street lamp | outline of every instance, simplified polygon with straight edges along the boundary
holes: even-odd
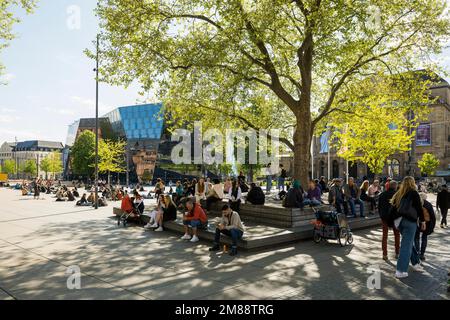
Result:
[[[96,67],[94,70],[96,73],[96,95],[95,128],[95,209],[98,209],[98,147],[99,141],[98,130],[99,126],[98,119],[98,100],[99,96],[98,92],[99,86],[98,80],[99,70],[99,42],[100,36],[101,35],[97,34],[96,49]]]

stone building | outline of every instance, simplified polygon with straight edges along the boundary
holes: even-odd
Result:
[[[430,106],[430,113],[427,120],[419,124],[410,152],[400,153],[394,155],[389,158],[381,175],[382,177],[390,176],[395,178],[399,178],[408,175],[419,177],[421,172],[416,163],[422,158],[423,153],[433,153],[440,161],[440,166],[437,170],[436,175],[450,177],[450,84],[441,77],[430,86],[430,95],[437,98],[436,102]],[[346,161],[336,155],[336,151],[332,147],[329,155],[327,151],[326,138],[316,137],[314,140],[313,154],[314,172],[314,177],[345,177],[347,165]],[[361,178],[365,176],[372,178],[374,176],[366,165],[362,163],[350,163],[348,165],[348,170],[349,176],[357,177]]]

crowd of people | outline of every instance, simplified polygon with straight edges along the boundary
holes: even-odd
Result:
[[[367,207],[370,215],[379,214],[382,224],[381,250],[383,259],[388,260],[387,240],[389,231],[393,231],[395,256],[397,263],[396,278],[406,278],[410,261],[414,271],[422,271],[421,262],[426,260],[426,252],[429,235],[433,233],[436,222],[436,214],[432,204],[427,199],[426,188],[411,177],[406,177],[400,182],[388,178],[383,181],[363,179],[360,187],[354,178],[349,177],[346,184],[340,179],[334,179],[328,183],[324,177],[309,181],[305,191],[298,179],[286,184],[286,172],[280,165],[281,170],[275,200],[280,201],[285,208],[302,208],[306,206],[319,206],[325,204],[324,199],[328,198],[328,205],[333,206],[337,212],[350,217],[365,217],[365,207]],[[144,215],[148,215],[150,221],[143,227],[147,230],[163,231],[164,222],[176,220],[178,211],[183,212],[184,240],[195,242],[199,241],[198,234],[199,230],[208,229],[208,216],[214,204],[219,204],[222,215],[216,226],[214,243],[210,250],[215,251],[220,249],[220,239],[222,235],[230,237],[232,241],[230,254],[237,255],[237,241],[243,237],[245,229],[239,214],[242,202],[258,205],[265,205],[267,195],[258,184],[253,182],[248,185],[244,174],[242,172],[235,178],[226,178],[223,183],[218,179],[203,178],[170,182],[168,193],[164,181],[158,178],[154,187],[147,192],[139,183],[129,192],[124,187],[108,185],[105,181],[99,183],[99,206],[106,206],[108,201],[121,201],[121,209],[133,218],[139,219]],[[94,187],[90,186],[85,187],[86,191],[80,196],[79,190],[81,186],[76,185],[71,188],[51,180],[36,179],[29,183],[22,182],[21,189],[23,195],[32,195],[38,200],[40,193],[55,194],[56,201],[76,201],[77,206],[89,206],[96,205]],[[450,197],[446,185],[441,185],[437,194],[436,208],[441,214],[440,228],[447,228],[447,215]],[[156,208],[149,213],[145,213],[144,199],[156,199]]]

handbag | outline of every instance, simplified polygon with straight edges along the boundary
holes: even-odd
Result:
[[[398,213],[403,217],[411,221],[417,221],[418,217],[418,214],[416,210],[412,205],[411,195],[407,197],[404,197],[400,202],[400,207],[399,205]]]

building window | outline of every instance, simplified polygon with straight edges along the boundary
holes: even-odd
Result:
[[[400,161],[396,159],[392,159],[387,161],[388,169],[388,175],[392,177],[399,176],[400,174]]]

